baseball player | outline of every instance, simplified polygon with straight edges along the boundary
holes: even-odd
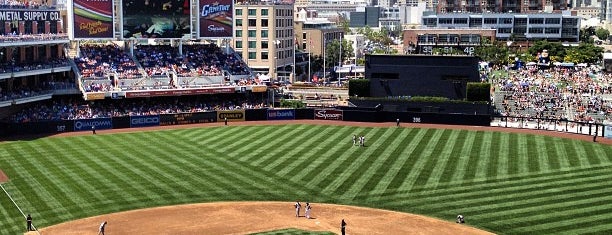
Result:
[[[305,216],[308,220],[309,219],[312,217],[310,216],[311,210],[312,208],[308,202],[307,201],[305,208]]]
[[[105,222],[102,222],[99,228],[99,232],[98,235],[104,235],[105,233],[105,226],[107,225],[107,221],[103,221]]]
[[[301,205],[298,200],[297,202],[296,200],[296,203],[294,205],[296,212],[296,217],[300,217],[299,216]]]
[[[357,143],[357,136],[355,135],[353,135],[353,145],[354,147]]]

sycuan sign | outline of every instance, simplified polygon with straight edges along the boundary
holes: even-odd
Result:
[[[328,109],[318,109],[314,110],[314,118],[320,120],[343,120],[343,112],[342,110]]]

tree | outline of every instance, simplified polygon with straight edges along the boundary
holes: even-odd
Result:
[[[560,58],[564,58],[566,54],[566,48],[559,42],[549,42],[545,40],[541,40],[543,41],[536,41],[528,50],[531,55],[537,55],[535,54],[540,53],[544,50],[547,50],[551,60]]]
[[[492,45],[487,39],[483,39],[482,46],[475,48],[474,54],[482,59],[482,60],[490,62],[494,64],[507,64],[509,57],[509,49],[505,42],[498,42]]]
[[[326,49],[326,63],[327,67],[330,67],[337,66],[340,60],[339,56],[340,52],[340,42],[339,40],[335,40],[327,44]],[[344,40],[342,40],[342,62],[346,61],[345,60],[354,56],[354,54],[352,46],[348,41]]]
[[[603,48],[594,45],[590,43],[582,43],[577,47],[571,47],[566,50],[566,55],[564,58],[564,62],[583,63],[596,63],[600,61],[603,57]]]
[[[592,35],[593,37],[595,34],[595,28],[591,26],[591,27],[584,28],[580,29],[580,42],[593,43]]]
[[[610,34],[610,33],[607,29],[601,28],[599,28],[595,30],[595,35],[601,40],[607,40]]]

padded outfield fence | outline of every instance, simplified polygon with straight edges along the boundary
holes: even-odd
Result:
[[[132,128],[146,127],[221,122],[249,121],[276,120],[299,120],[310,119],[367,122],[394,122],[398,119],[403,123],[414,123],[447,124],[477,126],[493,126],[513,128],[528,128],[541,130],[577,133],[587,135],[597,135],[603,137],[612,135],[612,130],[606,131],[606,126],[601,124],[548,119],[517,117],[481,115],[402,112],[352,110],[332,109],[266,109],[228,110],[204,112],[134,116],[125,116],[109,118],[84,119],[76,120],[59,120],[39,122],[19,123],[0,123],[0,136],[30,135],[49,134],[77,131],[90,131],[94,125],[96,130]]]

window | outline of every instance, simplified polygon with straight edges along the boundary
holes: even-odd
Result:
[[[512,28],[498,28],[498,33],[503,34],[508,34],[512,33]]]
[[[497,18],[485,18],[484,20],[484,24],[497,24]]]
[[[256,54],[258,53],[254,52],[248,52],[248,59],[256,59]]]
[[[236,30],[235,35],[237,37],[242,37],[242,30]]]
[[[263,38],[267,38],[268,36],[268,30],[261,30],[261,37]]]
[[[252,49],[250,48],[256,48],[256,46],[257,42],[255,41],[249,41],[248,44],[248,48]]]
[[[235,44],[235,48],[242,48],[243,47],[242,42],[243,41],[236,41]]]
[[[261,15],[263,16],[267,16],[268,14],[268,9],[261,9]]]
[[[256,25],[256,19],[248,19],[248,26],[251,27],[255,27]]]
[[[545,33],[548,34],[558,34],[559,32],[559,28],[545,28]]]
[[[439,20],[439,24],[452,24],[452,18],[440,18]]]
[[[268,19],[262,19],[261,22],[261,27],[268,27]]]
[[[267,49],[269,44],[268,45],[268,41],[261,41],[261,48],[263,49]]]
[[[261,52],[261,59],[263,60],[267,60],[268,58],[268,52]]]
[[[467,18],[455,18],[454,21],[455,24],[467,24],[468,22]]]
[[[529,24],[542,24],[544,23],[544,19],[542,18],[530,18],[529,20]]]
[[[542,32],[544,31],[543,28],[529,28],[529,33],[538,34],[544,33]]]
[[[248,30],[248,37],[256,37],[256,30]]]
[[[511,24],[513,23],[513,19],[511,18],[502,18],[501,20],[500,18],[501,24]]]
[[[243,24],[242,19],[236,19],[236,26],[243,26]]]
[[[236,9],[235,11],[237,16],[243,15],[242,14],[242,9]]]
[[[256,9],[248,9],[248,16],[256,16]]]

